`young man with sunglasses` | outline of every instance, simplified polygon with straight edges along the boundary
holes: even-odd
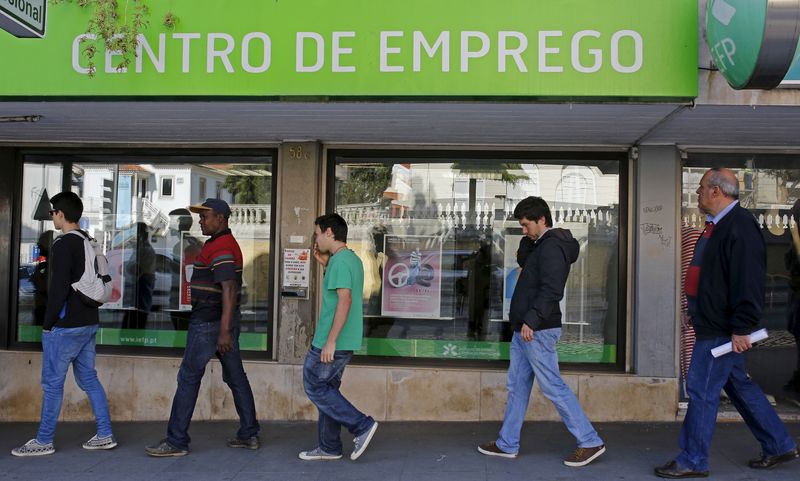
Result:
[[[46,311],[42,331],[42,377],[43,399],[40,425],[36,438],[11,451],[14,456],[40,456],[55,453],[54,434],[62,403],[65,378],[70,364],[79,387],[87,393],[96,420],[97,434],[82,445],[86,450],[104,450],[116,447],[117,442],[112,432],[108,403],[105,392],[95,370],[96,344],[96,335],[99,325],[98,307],[86,305],[72,288],[72,284],[80,280],[85,268],[84,237],[88,235],[79,230],[79,221],[83,212],[83,204],[78,195],[72,192],[63,192],[54,196],[50,201],[53,207],[49,212],[55,228],[63,233],[54,241],[49,261],[50,279]],[[73,231],[80,234],[68,235]]]

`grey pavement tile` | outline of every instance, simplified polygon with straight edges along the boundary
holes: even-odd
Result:
[[[420,451],[412,452],[408,454],[404,468],[404,472],[413,473],[420,473],[428,471],[446,472],[455,471],[476,471],[485,472],[487,463],[485,457],[476,451],[474,447],[468,446],[453,446],[448,448],[440,446],[438,447],[432,447],[424,452]]]
[[[121,446],[109,452],[91,452],[80,449],[80,444],[93,430],[93,423],[61,423],[57,435],[57,454],[41,458],[13,458],[7,451],[31,437],[37,427],[35,423],[0,424],[0,447],[7,448],[6,455],[0,457],[0,481],[31,481],[45,479],[64,481],[186,481],[225,480],[240,481],[303,481],[324,480],[372,481],[523,480],[540,479],[548,481],[595,480],[635,481],[653,479],[652,469],[677,455],[679,424],[624,423],[602,424],[596,426],[608,447],[608,453],[586,468],[567,468],[560,463],[575,442],[560,423],[526,423],[522,433],[520,458],[513,460],[486,457],[476,452],[476,446],[495,437],[500,423],[383,423],[378,435],[362,458],[355,462],[345,459],[329,463],[303,462],[296,454],[314,443],[316,430],[313,423],[263,423],[262,448],[257,451],[230,449],[225,446],[225,440],[236,428],[236,422],[200,422],[192,424],[193,452],[185,458],[151,459],[144,454],[143,446],[164,437],[166,422],[115,423],[114,428]],[[717,427],[711,453],[712,479],[740,481],[797,481],[800,461],[765,472],[750,470],[744,463],[758,454],[759,448],[746,426],[740,423],[720,423]],[[787,425],[794,436],[800,435],[800,422]],[[351,436],[342,434],[348,454]]]
[[[400,478],[400,481],[487,481],[487,474],[483,471],[478,472],[474,471],[452,471],[446,472],[436,471],[430,472],[403,472]]]
[[[401,471],[387,472],[386,471],[367,473],[368,472],[356,473],[345,471],[339,471],[334,470],[321,473],[316,479],[319,481],[401,481],[403,473]]]
[[[261,473],[245,472],[237,474],[231,481],[314,481],[319,479],[319,473],[311,473],[298,471],[290,474],[285,472],[271,472]]]
[[[299,459],[296,452],[278,455],[262,448],[256,457],[241,465],[238,473],[264,473],[269,472],[278,473],[297,472],[318,473],[328,469],[332,469],[332,465],[346,462],[345,459],[334,461],[304,461]]]
[[[41,476],[51,473],[58,473],[65,476],[69,474],[86,472],[103,461],[102,457],[96,455],[100,453],[89,452],[79,447],[61,449],[56,445],[56,452],[50,455],[32,458],[14,458],[24,462],[11,472],[17,473],[29,473]]]
[[[159,474],[149,480],[166,481],[229,481],[233,479],[236,474],[231,472],[228,472],[224,466],[222,466],[217,470],[205,472],[193,472],[190,477],[187,477],[186,473],[175,472],[169,473],[167,472]]]
[[[581,477],[570,474],[565,476],[557,475],[547,470],[531,469],[521,479],[520,477],[514,478],[509,476],[509,474],[500,472],[487,472],[486,479],[488,481],[504,481],[517,480],[534,481],[538,480],[543,481],[585,481],[589,480],[593,481],[601,479],[593,476],[585,475]]]

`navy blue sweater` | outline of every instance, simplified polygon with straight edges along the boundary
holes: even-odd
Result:
[[[752,214],[737,204],[714,228],[713,232],[704,250],[698,284],[697,309],[691,320],[698,338],[728,337],[732,335],[747,335],[754,331],[760,322],[765,298],[766,260],[765,242],[761,230]]]

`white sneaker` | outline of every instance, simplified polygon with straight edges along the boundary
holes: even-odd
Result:
[[[20,457],[33,456],[41,456],[53,454],[55,451],[53,443],[41,444],[35,438],[30,440],[20,447],[14,448],[11,452],[12,455]]]
[[[107,450],[112,449],[118,445],[113,435],[111,435],[104,437],[99,437],[96,435],[82,445],[83,448],[89,450]]]
[[[361,435],[354,438],[354,449],[350,456],[351,460],[355,460],[359,458],[363,453],[365,451],[378,427],[378,422],[374,420],[374,423],[370,429],[365,433]]]
[[[303,451],[298,454],[299,458],[303,460],[337,460],[343,457],[341,454],[333,454],[325,452],[320,446],[314,449],[307,451]]]

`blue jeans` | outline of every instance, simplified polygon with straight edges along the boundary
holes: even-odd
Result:
[[[709,467],[708,463],[709,449],[715,426],[721,390],[724,389],[754,435],[761,445],[763,454],[772,456],[785,453],[797,446],[762,391],[746,374],[743,354],[730,353],[715,359],[711,353],[711,349],[730,341],[730,336],[711,339],[697,339],[687,377],[687,388],[689,396],[689,405],[681,430],[679,444],[681,451],[676,460],[681,466],[697,471],[707,471]]]
[[[43,391],[43,400],[40,425],[36,438],[41,443],[53,443],[56,424],[59,416],[63,399],[63,390],[68,367],[72,364],[75,378],[78,385],[88,396],[96,421],[97,435],[104,437],[112,435],[112,430],[107,398],[103,388],[97,377],[95,366],[97,325],[73,328],[61,328],[55,327],[49,332],[42,332],[42,370],[41,379]]]
[[[502,451],[513,454],[519,452],[520,442],[520,433],[528,406],[534,380],[536,379],[544,396],[553,403],[566,427],[576,439],[578,447],[585,448],[600,446],[603,442],[584,413],[576,397],[560,376],[556,346],[561,334],[561,328],[552,328],[535,332],[532,342],[525,342],[519,332],[514,332],[510,348],[510,362],[507,380],[508,397],[504,419],[496,444]]]
[[[190,442],[188,430],[196,403],[202,378],[207,364],[215,354],[221,363],[223,380],[229,387],[232,393],[236,410],[240,420],[240,427],[237,433],[238,439],[247,439],[258,434],[259,426],[256,416],[254,399],[250,385],[243,367],[238,342],[240,330],[237,322],[231,330],[233,342],[233,350],[222,355],[217,352],[217,342],[220,331],[220,323],[190,320],[184,356],[177,377],[178,384],[174,398],[168,426],[167,439],[169,444],[176,448],[188,450]]]
[[[341,380],[344,369],[352,357],[352,351],[335,351],[333,363],[321,363],[321,350],[312,346],[306,357],[304,364],[304,389],[309,398],[319,411],[318,428],[319,446],[326,452],[332,454],[342,454],[342,443],[340,438],[341,426],[345,426],[354,436],[359,436],[367,432],[374,424],[374,419],[362,413],[349,402],[340,392]]]

